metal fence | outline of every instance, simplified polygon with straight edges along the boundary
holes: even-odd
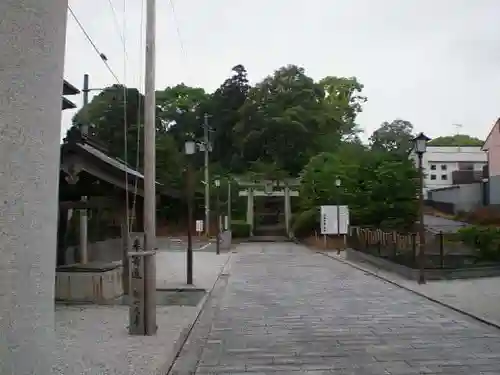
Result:
[[[355,227],[351,229],[348,238],[348,244],[350,248],[415,269],[420,266],[419,255],[420,241],[417,233],[400,233],[395,231],[389,232],[376,229],[359,228]],[[478,259],[476,252],[458,239],[457,234],[453,233],[445,233],[441,232],[437,233],[426,232],[424,251],[425,268],[432,269],[463,268],[471,266],[476,264]]]

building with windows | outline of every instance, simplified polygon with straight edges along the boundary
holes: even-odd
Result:
[[[424,191],[426,195],[428,191],[452,186],[458,183],[456,180],[462,178],[466,175],[474,178],[474,176],[481,176],[483,168],[487,163],[487,156],[480,146],[428,146],[426,152],[423,156],[424,180]],[[410,157],[418,166],[418,156],[412,151]]]

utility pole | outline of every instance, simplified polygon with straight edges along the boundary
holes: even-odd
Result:
[[[191,160],[191,156],[189,153],[187,156],[187,196],[188,220],[187,237],[187,267],[186,269],[187,281],[186,281],[188,285],[193,285],[193,255],[192,236],[193,214],[193,191],[194,189],[192,164]]]
[[[228,201],[227,206],[227,218],[228,222],[227,229],[229,231],[231,231],[231,218],[232,204],[231,199],[232,201],[231,190],[231,180],[232,179],[228,178],[228,190],[227,197]]]
[[[209,169],[209,155],[210,149],[209,136],[209,132],[208,115],[209,114],[205,113],[204,118],[204,126],[203,124],[204,131],[204,168],[205,190],[205,231],[207,238],[210,234],[210,192]]]
[[[145,97],[144,112],[145,116],[144,131],[144,223],[145,240],[144,247],[145,252],[151,252],[152,255],[144,257],[145,267],[144,304],[145,314],[144,319],[145,335],[154,335],[157,329],[156,322],[156,267],[154,250],[156,245],[156,210],[155,171],[155,134],[156,128],[155,124],[156,112],[155,87],[155,65],[156,53],[155,49],[156,33],[156,0],[147,0],[146,11],[147,16],[146,25],[146,45],[145,68]]]
[[[88,261],[88,220],[87,209],[85,208],[80,210],[80,263],[85,265]],[[84,73],[83,88],[83,105],[85,113],[88,108],[84,108],[89,104],[89,75]],[[88,129],[90,124],[88,122],[88,116],[84,116],[84,123],[80,125],[80,130],[83,136],[88,136]],[[82,196],[81,200],[84,204],[88,200],[87,196]]]
[[[219,255],[220,253],[220,190],[221,182],[218,178],[215,180],[216,192],[216,231],[217,229],[216,238],[216,254]]]
[[[89,85],[89,76],[88,74],[84,74],[83,91],[82,89],[83,95],[83,105],[85,106],[88,104],[89,100],[89,90],[90,92]]]

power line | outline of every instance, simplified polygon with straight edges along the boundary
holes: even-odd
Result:
[[[76,22],[80,29],[84,34],[87,39],[92,46],[95,51],[98,55],[117,82],[117,83],[121,85],[121,83],[117,76],[112,69],[109,64],[107,60],[108,60],[105,54],[100,51],[78,18],[74,12],[71,8],[69,4],[68,5],[68,9],[71,15]]]
[[[139,77],[138,97],[137,106],[137,118],[136,149],[136,162],[135,169],[139,171],[140,157],[140,152],[141,118],[141,113],[143,102],[141,98],[140,88],[143,81],[143,60],[140,58]],[[141,4],[139,42],[139,50],[141,54],[144,49],[143,43],[144,27],[144,0],[142,0]],[[135,179],[133,200],[132,205],[132,212],[135,213],[137,200],[138,190],[138,179]],[[134,225],[132,220],[132,222],[130,226]]]
[[[181,50],[181,51],[185,58],[186,56],[186,54],[182,37],[180,29],[178,20],[176,15],[176,11],[175,7],[174,0],[169,0],[169,3],[171,7],[173,16],[174,22],[176,28],[176,32],[178,37]]]
[[[188,79],[190,74],[190,70],[188,66],[188,60],[186,51],[185,47],[180,28],[180,23],[178,22],[176,10],[174,0],[169,0],[169,2],[172,12],[174,23],[176,29],[176,33],[178,38],[179,44],[181,51],[182,58],[184,61],[184,65],[186,66]]]
[[[126,48],[125,30],[126,28],[125,21],[126,17],[124,15],[123,19],[123,31],[120,30],[120,26],[114,5],[113,6],[112,0],[108,0],[108,4],[110,5],[111,10],[113,14],[114,23],[122,43],[125,57],[128,59],[128,54]],[[124,5],[124,13],[125,15],[125,3]],[[125,82],[126,81],[126,77],[124,77]]]

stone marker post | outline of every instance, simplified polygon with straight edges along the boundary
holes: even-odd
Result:
[[[128,253],[129,259],[130,277],[129,281],[130,289],[129,327],[129,333],[132,335],[152,335],[156,333],[156,326],[152,329],[148,329],[147,312],[147,295],[146,284],[148,276],[146,270],[145,264],[149,257],[155,257],[155,251],[143,251],[143,249],[139,239],[136,238],[133,245],[133,252]]]

